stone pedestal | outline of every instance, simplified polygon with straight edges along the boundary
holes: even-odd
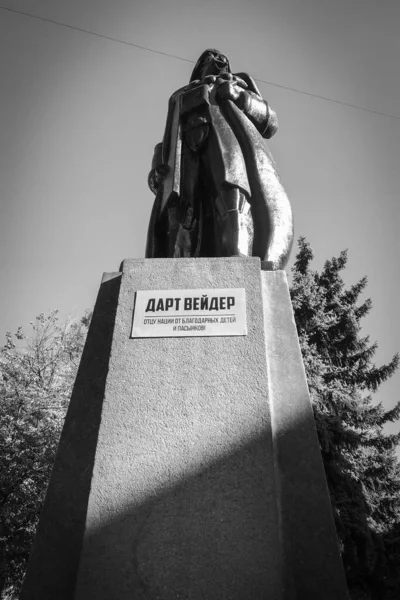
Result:
[[[182,259],[126,260],[121,273],[106,275],[101,286],[28,569],[21,600],[178,600],[347,599],[347,594],[337,546],[331,510],[284,271],[262,272],[257,258],[214,258],[206,259]],[[246,288],[247,335],[234,337],[130,338],[135,290]]]

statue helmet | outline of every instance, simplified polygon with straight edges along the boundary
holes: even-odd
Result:
[[[210,53],[217,54],[224,56],[226,59],[228,67],[228,71],[231,72],[230,63],[228,57],[218,50],[216,49],[209,48],[202,53],[197,61],[192,73],[190,80],[190,82],[201,78],[201,73],[204,65],[205,59]]]

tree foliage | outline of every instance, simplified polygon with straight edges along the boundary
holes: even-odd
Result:
[[[65,414],[83,347],[89,321],[88,313],[79,321],[66,320],[63,324],[59,323],[57,311],[53,310],[48,315],[40,314],[31,324],[31,331],[28,337],[20,327],[14,335],[7,331],[5,344],[0,350],[0,458],[1,464],[0,487],[0,502],[1,588],[4,596],[14,598],[23,577],[42,503],[49,478]]]
[[[387,599],[400,597],[400,470],[395,451],[400,438],[400,434],[392,435],[385,434],[384,425],[400,418],[400,401],[390,410],[385,410],[381,402],[374,401],[372,395],[386,379],[393,375],[398,366],[399,358],[397,353],[388,364],[378,367],[372,362],[378,345],[361,333],[361,320],[371,309],[370,299],[359,301],[367,283],[366,277],[347,289],[340,274],[347,262],[347,252],[342,252],[339,257],[327,260],[320,274],[309,267],[313,257],[310,245],[303,237],[299,239],[299,250],[293,270],[291,295],[325,469],[333,507],[338,537],[350,590],[354,599],[362,598]]]

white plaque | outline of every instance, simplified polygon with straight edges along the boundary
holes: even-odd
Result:
[[[220,336],[242,336],[247,334],[245,288],[229,288],[227,289],[198,289],[176,290],[155,290],[137,291],[135,295],[135,302],[131,338],[157,337]]]

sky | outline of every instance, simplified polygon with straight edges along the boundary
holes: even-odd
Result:
[[[378,341],[377,364],[387,362],[400,347],[400,323],[398,318],[400,227],[398,192],[400,185],[400,80],[397,73],[400,56],[400,3],[396,0],[229,0],[0,0],[0,205],[0,337],[52,308],[78,316],[93,306],[103,272],[118,270],[122,258],[143,258],[148,221],[154,198],[146,183],[155,145],[162,139],[169,96],[188,82],[194,63],[205,48],[216,47],[229,57],[234,72],[246,71],[256,79],[260,92],[278,114],[279,131],[269,144],[294,212],[295,238],[306,236],[314,249],[315,269],[347,247],[350,258],[343,277],[349,286],[367,274],[366,297],[372,297],[373,311],[364,321],[364,333]],[[377,397],[388,409],[398,400],[399,373],[383,385]],[[293,265],[294,249],[287,270]],[[398,424],[388,429],[398,432]]]

